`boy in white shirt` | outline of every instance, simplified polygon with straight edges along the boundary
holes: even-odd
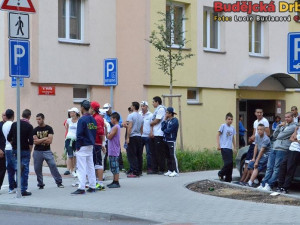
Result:
[[[218,172],[219,179],[221,180],[225,180],[225,182],[231,182],[232,180],[233,160],[233,150],[236,147],[234,139],[234,134],[235,136],[236,132],[233,126],[231,125],[233,121],[233,116],[231,113],[227,113],[226,116],[226,123],[222,124],[219,129],[218,131],[217,138],[218,150],[222,151],[221,152],[223,161],[224,161],[224,165],[222,169]],[[233,145],[233,149],[232,148]]]

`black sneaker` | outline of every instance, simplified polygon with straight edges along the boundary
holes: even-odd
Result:
[[[162,171],[160,171],[156,174],[160,175],[164,175],[164,172]]]
[[[56,187],[60,188],[64,188],[64,185],[61,183],[60,183],[56,185],[58,186]]]
[[[20,194],[23,196],[28,196],[32,195],[32,193],[27,191],[25,191]]]
[[[91,188],[89,187],[87,191],[87,192],[92,193],[96,191],[96,189],[95,188]]]
[[[288,194],[288,190],[284,188],[282,188],[280,189],[281,193],[286,194]]]
[[[85,194],[85,190],[78,189],[70,194],[75,195]]]
[[[65,171],[64,175],[70,175],[70,171],[68,170],[66,171]]]
[[[120,184],[116,183],[114,183],[109,186],[107,187],[112,188],[120,188]]]
[[[109,184],[106,186],[109,187],[115,183],[113,182]]]
[[[39,185],[40,184],[36,185],[40,188],[38,189],[44,189],[45,184]]]

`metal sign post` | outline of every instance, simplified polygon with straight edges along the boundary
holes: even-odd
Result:
[[[17,198],[21,198],[22,197],[21,190],[21,161],[20,136],[20,79],[19,77],[15,78],[17,79],[17,185]]]

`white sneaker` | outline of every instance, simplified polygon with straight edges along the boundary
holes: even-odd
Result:
[[[15,194],[16,193],[16,189],[12,189],[14,190],[9,190],[8,193],[11,194]]]
[[[261,183],[260,186],[257,187],[258,190],[263,190],[264,188]]]
[[[169,176],[172,172],[168,170],[168,172],[163,174],[166,176]]]
[[[79,187],[79,181],[77,182],[72,184],[72,187]]]
[[[259,184],[259,183],[258,179],[256,179],[252,182],[255,184]]]
[[[264,188],[263,189],[263,190],[268,191],[272,191],[272,190],[268,183],[266,183]]]
[[[169,177],[178,177],[180,175],[174,171],[170,174],[169,173]]]
[[[72,177],[76,178],[77,176],[77,174],[74,170],[72,173]]]

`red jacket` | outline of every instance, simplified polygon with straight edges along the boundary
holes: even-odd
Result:
[[[102,145],[102,137],[104,134],[104,119],[97,113],[96,112],[93,116],[96,121],[97,125],[96,137],[95,144],[96,145]]]

